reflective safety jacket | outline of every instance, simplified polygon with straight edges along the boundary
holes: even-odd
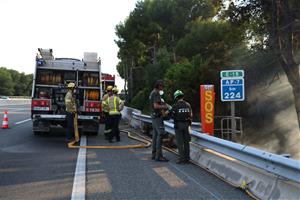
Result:
[[[71,112],[72,113],[76,111],[76,104],[75,99],[73,95],[72,91],[69,90],[66,95],[65,98],[65,102],[66,110],[67,112]]]
[[[108,114],[109,110],[109,106],[107,101],[108,97],[108,94],[105,94],[102,99],[102,108],[103,112],[107,112]]]
[[[109,97],[108,96],[107,101],[106,99],[109,109],[109,115],[119,115],[121,110],[122,105],[122,101],[121,100],[118,96],[113,95]]]

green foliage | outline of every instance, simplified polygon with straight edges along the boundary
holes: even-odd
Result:
[[[228,22],[223,21],[199,20],[194,21],[196,22],[191,23],[188,29],[188,33],[178,42],[177,47],[177,52],[182,56],[189,58],[191,58],[199,53],[203,58],[208,58],[215,61],[213,62],[217,64],[219,63],[222,64],[227,61],[223,59],[227,56],[229,59],[231,49],[240,44],[242,40],[242,33],[238,29],[234,29]]]
[[[118,71],[123,78],[128,78],[131,67],[133,76],[133,88],[131,92],[133,98],[131,103],[142,110],[148,107],[145,103],[154,83],[158,79],[164,79],[166,84],[164,97],[169,103],[173,102],[173,94],[178,88],[185,93],[185,98],[191,103],[196,114],[199,113],[199,85],[204,84],[214,84],[216,93],[216,107],[221,109],[216,109],[217,114],[225,114],[226,107],[221,106],[219,90],[219,74],[220,70],[244,66],[245,70],[254,76],[254,69],[266,70],[258,75],[268,74],[268,64],[273,57],[265,49],[266,41],[265,26],[268,22],[266,17],[259,21],[263,15],[262,10],[257,9],[251,12],[256,3],[242,9],[232,3],[227,10],[221,8],[222,1],[196,0],[145,0],[137,3],[136,7],[125,21],[116,26],[116,33],[118,37],[116,43],[119,47],[118,57],[120,61],[117,67]],[[255,14],[257,18],[250,18]],[[260,0],[254,0],[260,4]],[[263,4],[267,8],[267,3]],[[265,55],[268,55],[266,60]]]
[[[144,88],[144,89],[139,91],[135,96],[132,101],[130,105],[131,106],[137,109],[144,110],[149,110],[150,108],[150,103],[146,104],[148,103],[145,104],[145,102],[149,102],[149,95],[151,91],[152,90],[148,88]]]
[[[185,37],[187,33],[191,32],[190,27],[195,27],[194,22],[204,20],[210,21],[216,15],[220,8],[220,1],[192,0],[145,0],[137,3],[135,8],[124,22],[117,25],[116,30],[117,40],[115,41],[119,48],[118,56],[120,60],[117,69],[120,75],[127,80],[129,79],[131,73],[130,68],[132,68],[133,80],[133,89],[128,91],[132,94],[134,103],[141,96],[140,91],[147,87],[148,90],[153,87],[153,83],[158,79],[164,79],[166,71],[174,66],[178,62],[186,57],[190,59],[201,52],[194,52],[188,55],[177,51],[176,47],[181,39]],[[194,42],[193,46],[200,45]],[[128,81],[129,84],[132,82]]]
[[[13,86],[14,86],[12,77],[10,73],[4,68],[0,68],[0,83],[1,81],[0,90],[0,94],[3,95],[12,95],[14,94],[14,90]]]
[[[172,63],[171,62],[171,54],[165,49],[167,48],[161,48],[163,49],[159,49],[154,59],[154,62],[150,64],[147,65],[145,69],[145,77],[147,85],[148,86],[154,86],[156,80],[165,78],[164,77],[164,75],[167,69],[171,67]]]
[[[1,67],[0,70],[0,83],[1,81],[0,90],[0,95],[15,96],[30,96],[30,95],[32,84],[33,75],[31,74],[25,75],[27,74],[17,72],[16,70],[12,70]]]
[[[187,59],[182,60],[182,62],[176,64],[170,68],[168,70],[165,76],[166,89],[167,93],[166,98],[168,102],[173,102],[173,95],[176,90],[180,90],[184,92],[186,100],[190,102],[197,118],[199,117],[198,115],[200,108],[200,103],[199,92],[201,84],[212,84],[217,85],[219,81],[218,73],[217,73],[215,68],[210,66],[209,61],[203,59],[202,60],[200,56],[196,56],[190,61]]]

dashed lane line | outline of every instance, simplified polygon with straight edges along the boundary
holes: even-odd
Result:
[[[71,200],[85,200],[86,192],[86,149],[84,148],[80,148],[78,154],[76,166],[75,174],[73,183],[72,196]],[[87,145],[86,136],[81,136],[80,145],[81,146],[85,146]]]
[[[26,122],[31,121],[31,118],[24,120],[14,123],[16,125],[21,124]]]

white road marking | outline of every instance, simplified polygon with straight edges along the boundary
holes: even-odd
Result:
[[[73,183],[72,196],[71,200],[85,200],[85,196],[86,190],[85,191],[86,181],[86,149],[84,148],[80,148],[78,154],[78,155],[75,174]],[[81,136],[80,142],[80,146],[86,146],[87,142],[86,141],[86,136]]]
[[[16,125],[21,124],[26,122],[31,121],[31,118],[24,120],[14,123]]]

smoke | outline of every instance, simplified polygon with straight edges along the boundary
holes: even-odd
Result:
[[[293,159],[300,160],[300,135],[294,103],[294,98],[291,87],[284,73],[275,76],[270,80],[261,84],[251,87],[247,94],[247,104],[248,106],[245,118],[245,127],[244,133],[245,137],[244,140],[246,145],[253,146],[266,151],[278,154],[283,154],[285,153],[290,154]]]

